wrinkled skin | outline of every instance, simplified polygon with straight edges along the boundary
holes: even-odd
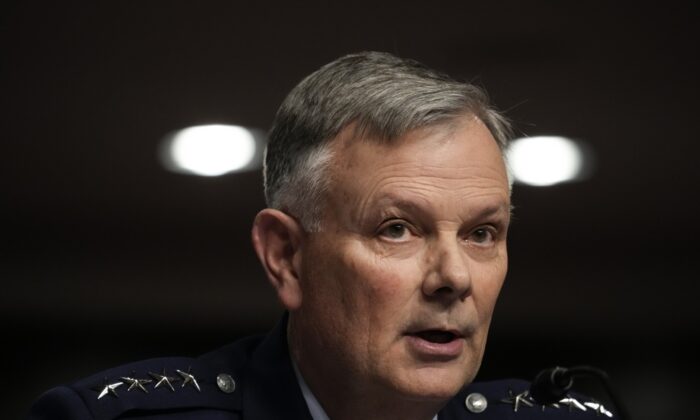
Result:
[[[391,143],[352,138],[352,130],[346,129],[332,142],[331,188],[326,197],[320,232],[301,234],[291,264],[298,282],[297,297],[290,306],[290,345],[293,357],[307,383],[331,418],[429,418],[465,384],[472,381],[481,363],[493,309],[507,270],[506,236],[510,218],[509,186],[501,152],[485,124],[470,115],[449,124],[416,130]],[[416,333],[427,330],[449,331],[456,336],[449,349],[422,340]]]

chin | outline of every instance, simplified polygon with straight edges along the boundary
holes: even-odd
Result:
[[[472,380],[475,374],[465,374],[465,371],[472,371],[463,367],[439,367],[435,368],[429,367],[421,368],[406,377],[399,386],[397,390],[408,399],[416,401],[428,401],[443,402],[449,400],[461,390],[463,386]]]

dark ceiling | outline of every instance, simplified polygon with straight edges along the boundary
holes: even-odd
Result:
[[[363,50],[383,50],[419,60],[459,78],[485,86],[496,104],[507,112],[522,135],[561,134],[586,142],[596,154],[596,170],[590,180],[547,188],[515,187],[515,219],[510,236],[511,269],[494,324],[494,335],[512,339],[564,336],[577,338],[642,340],[646,352],[663,342],[694,342],[700,335],[693,238],[699,236],[696,161],[700,147],[696,126],[698,115],[698,17],[688,2],[644,5],[636,3],[527,1],[453,2],[368,1],[334,2],[117,2],[15,2],[2,6],[0,73],[3,244],[0,307],[7,334],[23,342],[25,333],[40,336],[55,331],[42,345],[68,352],[57,331],[139,331],[249,331],[267,329],[281,313],[249,246],[249,225],[263,204],[260,172],[203,178],[165,172],[155,154],[161,137],[175,129],[202,123],[229,123],[267,129],[279,103],[294,84],[319,66],[343,54]],[[14,354],[16,361],[30,345],[21,343]],[[613,357],[625,357],[610,344],[604,345]],[[67,372],[56,381],[74,379]]]

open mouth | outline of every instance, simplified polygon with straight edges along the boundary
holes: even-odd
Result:
[[[424,362],[443,362],[457,359],[463,354],[466,343],[464,335],[458,329],[422,329],[418,328],[405,334],[407,347],[413,355]]]
[[[410,334],[424,340],[433,343],[441,344],[448,343],[458,338],[458,335],[454,333],[449,331],[439,330],[425,330]]]

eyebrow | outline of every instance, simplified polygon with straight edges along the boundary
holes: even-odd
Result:
[[[490,216],[495,214],[502,213],[510,216],[512,213],[513,205],[508,205],[505,203],[497,205],[489,205],[476,214],[480,217]]]
[[[386,195],[376,200],[374,204],[381,206],[392,206],[404,211],[427,213],[428,209],[415,201],[397,197],[393,195]],[[501,202],[496,204],[490,203],[486,204],[483,208],[479,209],[471,218],[476,219],[486,218],[494,215],[503,214],[509,217],[512,215],[513,206],[508,204],[507,202]]]
[[[374,201],[374,204],[384,207],[385,206],[391,206],[396,207],[402,210],[415,211],[423,212],[425,211],[424,207],[417,203],[413,200],[408,200],[404,198],[399,198],[392,195],[388,195],[380,198]]]

